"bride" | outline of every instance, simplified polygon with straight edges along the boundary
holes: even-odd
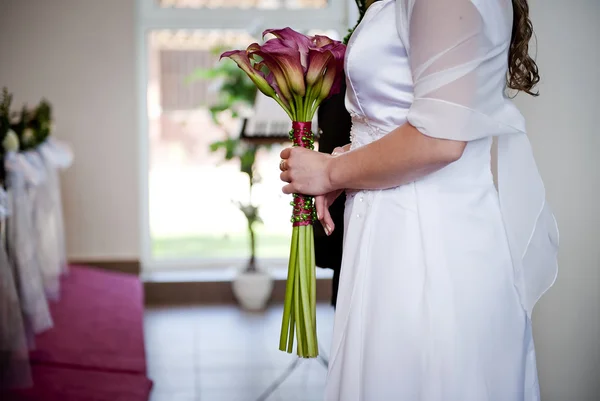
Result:
[[[328,155],[300,148],[286,149],[281,153],[283,192],[317,195],[318,217],[329,233],[335,230],[327,208],[344,189],[347,193],[344,250],[326,394],[326,401],[532,401],[540,398],[530,316],[536,302],[555,280],[558,232],[526,134],[524,119],[507,95],[508,90],[532,94],[539,79],[536,63],[527,54],[532,31],[526,0],[381,0],[370,7],[348,43],[345,64],[347,79],[346,106],[352,116],[351,144]],[[498,143],[498,158],[493,167],[490,153],[494,136]],[[496,186],[492,170],[497,170]]]

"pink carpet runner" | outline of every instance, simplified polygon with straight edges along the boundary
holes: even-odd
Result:
[[[54,328],[36,337],[36,350],[31,353],[34,387],[11,395],[11,400],[21,401],[148,401],[152,383],[147,377],[143,330],[143,286],[136,276],[77,266],[73,266],[63,281],[60,300],[50,306],[55,325]]]

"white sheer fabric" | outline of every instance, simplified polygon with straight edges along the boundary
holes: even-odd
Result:
[[[31,167],[36,169],[36,175],[40,178],[38,184],[30,187],[30,194],[33,200],[33,222],[35,229],[37,249],[37,255],[42,272],[44,287],[49,298],[57,300],[60,293],[60,277],[67,269],[61,199],[60,192],[59,169],[64,169],[70,166],[72,159],[72,154],[67,146],[50,138],[35,150],[27,152],[23,155]]]
[[[52,189],[47,170],[45,164],[40,155],[37,151],[32,150],[23,153],[22,156],[33,170],[35,168],[35,173],[38,178],[36,185],[28,185],[28,191],[32,204],[32,220],[34,237],[32,241],[35,245],[35,255],[41,270],[44,288],[48,299],[57,300],[60,292],[60,280],[61,268],[58,256],[58,249],[55,245],[55,235],[52,229],[53,222],[52,207]]]
[[[430,137],[468,141],[462,159],[415,182],[382,191],[349,191],[346,206],[344,248],[326,394],[326,401],[539,401],[539,390],[530,316],[534,303],[555,279],[557,235],[555,221],[544,201],[545,193],[525,132],[523,117],[504,94],[512,17],[511,0],[381,0],[370,7],[349,41],[345,63],[347,81],[346,106],[354,119],[351,134],[353,149],[367,144],[408,122]],[[499,137],[498,192],[492,178],[490,153],[493,137]]]
[[[63,214],[63,207],[61,195],[60,177],[59,172],[68,168],[73,164],[73,153],[68,145],[51,137],[44,143],[38,149],[45,164],[51,199],[50,200],[50,211],[52,223],[52,227],[48,234],[53,236],[54,243],[50,244],[57,253],[57,259],[61,272],[66,272],[68,268],[66,253],[64,221]]]
[[[22,388],[31,385],[31,374],[29,366],[28,351],[20,303],[12,268],[6,253],[5,245],[5,224],[9,211],[8,197],[5,191],[0,188],[0,223],[1,231],[0,236],[2,245],[0,247],[0,390],[11,388]]]
[[[11,214],[7,221],[7,240],[8,256],[15,269],[15,278],[20,299],[30,346],[33,346],[33,335],[51,328],[53,324],[43,283],[42,271],[39,262],[35,228],[33,221],[34,205],[30,189],[41,183],[42,177],[39,170],[30,164],[25,156],[19,153],[8,153],[5,158],[7,180]]]
[[[408,52],[414,83],[414,100],[406,119],[426,135],[439,138],[467,141],[498,135],[498,184],[501,208],[513,260],[518,289],[524,307],[530,316],[536,302],[554,282],[557,274],[558,228],[546,200],[544,185],[537,168],[526,132],[524,119],[514,104],[506,96],[504,91],[512,24],[512,0],[399,0],[400,7],[396,7],[398,32]]]

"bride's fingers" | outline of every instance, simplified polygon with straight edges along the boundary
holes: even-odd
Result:
[[[345,149],[344,149],[341,147],[337,147],[333,150],[332,155],[333,156],[339,156],[341,154],[345,153]]]
[[[291,183],[291,174],[288,170],[281,172],[280,177],[281,181],[288,182],[286,183]]]
[[[318,218],[321,223],[327,234],[327,235],[331,235],[335,226],[332,219],[329,211],[329,207],[327,198],[327,194],[323,196],[317,196],[315,199],[315,205],[317,210],[317,214]]]
[[[287,195],[292,194],[299,191],[296,191],[294,186],[291,184],[287,184],[282,188],[282,192]]]
[[[325,196],[321,195],[315,197],[315,205],[317,213],[317,216],[318,220],[322,222],[323,216],[323,211],[326,207],[326,201]]]
[[[335,228],[334,222],[333,221],[328,208],[324,208],[323,214],[321,222],[328,236],[332,234],[332,233]]]

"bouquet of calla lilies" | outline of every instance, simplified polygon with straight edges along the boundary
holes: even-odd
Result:
[[[318,107],[324,99],[339,92],[343,77],[343,63],[346,45],[324,36],[307,36],[288,28],[266,30],[263,35],[272,34],[274,38],[266,41],[262,46],[254,42],[245,50],[237,50],[225,52],[220,56],[230,58],[245,72],[263,94],[274,99],[290,117],[292,124],[290,135],[293,145],[313,149],[314,145],[314,137],[311,128],[312,119]],[[316,330],[316,289],[313,223],[315,219],[314,197],[294,193],[292,222],[293,228],[279,350],[292,353],[294,343],[294,332],[297,340],[297,354],[301,357],[309,358],[318,356],[318,348]]]

